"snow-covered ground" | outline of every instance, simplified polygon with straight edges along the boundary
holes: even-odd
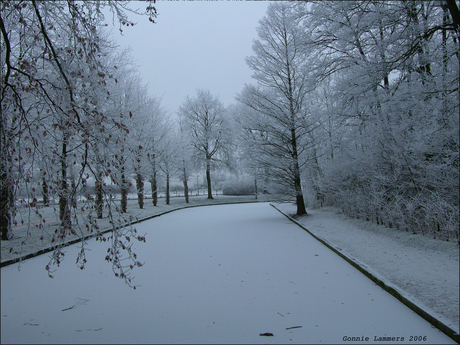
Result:
[[[145,265],[136,270],[135,283],[140,286],[134,291],[114,277],[109,266],[103,259],[107,250],[107,244],[88,240],[88,266],[81,272],[73,262],[78,250],[78,244],[67,248],[66,258],[52,280],[47,277],[43,267],[49,261],[46,254],[26,260],[18,272],[16,264],[1,268],[1,343],[335,343],[357,343],[350,338],[368,339],[359,343],[373,343],[380,337],[395,337],[394,343],[409,343],[438,344],[454,342],[375,284],[346,262],[266,203],[192,208],[171,213],[138,224],[137,229],[146,235],[147,243],[136,243],[136,251]],[[260,336],[268,332],[274,336]]]
[[[308,211],[309,215],[300,217],[296,220],[314,234],[356,261],[376,276],[400,292],[407,298],[436,317],[458,333],[459,329],[459,248],[458,244],[434,239],[418,234],[414,234],[359,219],[352,219],[343,214],[338,213],[338,209],[331,207],[327,207]],[[295,214],[296,208],[294,204],[288,203],[274,205],[286,214]]]
[[[51,241],[55,231],[58,227],[59,223],[58,216],[58,205],[39,208],[42,218],[37,215],[33,209],[23,208],[19,208],[17,212],[16,220],[18,224],[13,227],[13,238],[8,241],[1,241],[1,261],[2,263],[12,260],[16,260],[29,254],[52,247]],[[170,205],[165,205],[165,198],[158,198],[158,206],[153,206],[152,199],[145,199],[144,208],[140,209],[138,205],[137,198],[128,199],[127,216],[131,216],[135,219],[142,219],[185,207],[225,203],[246,202],[251,202],[255,201],[254,196],[232,196],[214,195],[214,199],[210,200],[204,195],[194,196],[190,195],[190,203],[185,203],[184,197],[171,197]],[[105,218],[98,220],[98,225],[102,230],[111,228],[110,220],[107,216],[108,212],[106,208],[103,213]],[[76,235],[67,235],[66,242],[76,240],[87,235],[92,235],[83,226],[78,230],[83,232]],[[268,196],[264,195],[259,195],[258,200],[266,200]],[[41,230],[36,226],[42,222]],[[43,218],[47,221],[43,225]]]

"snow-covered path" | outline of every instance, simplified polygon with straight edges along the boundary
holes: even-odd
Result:
[[[375,343],[375,337],[395,337],[395,343],[441,344],[454,342],[372,282],[358,271],[267,204],[244,204],[194,208],[178,211],[138,224],[139,233],[146,233],[147,244],[137,244],[137,253],[145,265],[137,271],[135,281],[140,287],[134,291],[114,277],[108,264],[103,262],[108,245],[89,240],[88,267],[81,272],[74,264],[78,244],[68,248],[65,261],[51,280],[43,270],[49,255],[40,256],[24,261],[18,273],[17,264],[1,268],[1,343],[290,343],[356,343],[343,337],[369,337],[368,343]],[[274,333],[273,337],[259,336],[266,332]],[[411,336],[420,337],[421,341],[411,341]]]
[[[337,250],[397,291],[406,298],[442,322],[454,331],[459,333],[459,248],[457,243],[443,241],[425,236],[391,228],[361,219],[354,219],[341,214],[338,208],[330,207],[324,207],[319,209],[308,209],[309,216],[298,217],[297,221],[312,233],[328,243]],[[274,206],[287,214],[295,214],[296,206],[291,203],[281,203]]]

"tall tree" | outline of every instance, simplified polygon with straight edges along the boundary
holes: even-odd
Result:
[[[183,126],[181,121],[179,119],[179,129],[177,135],[176,133],[178,149],[177,151],[178,157],[177,167],[178,171],[178,175],[182,181],[184,188],[184,192],[185,202],[189,204],[189,191],[188,182],[189,176],[192,166],[192,148],[190,142],[187,140],[185,128]]]
[[[141,77],[137,75],[134,78],[135,81],[132,92],[133,96],[131,108],[134,116],[132,126],[132,130],[130,131],[129,150],[131,153],[131,160],[134,167],[134,178],[136,183],[136,187],[139,207],[142,209],[144,204],[144,180],[145,180],[149,170],[146,149],[151,139],[148,126],[152,110],[157,100],[148,96],[147,91],[148,90],[147,85],[143,85],[140,83]]]
[[[211,184],[211,172],[212,162],[224,163],[228,154],[228,150],[231,143],[229,129],[226,125],[225,110],[223,105],[216,96],[214,96],[207,90],[197,90],[195,98],[187,97],[178,112],[191,144],[195,151],[196,157],[205,164],[208,195],[208,199],[213,199]]]
[[[178,152],[178,142],[176,138],[173,130],[169,130],[165,135],[161,143],[158,158],[159,167],[165,178],[166,185],[165,196],[165,201],[168,206],[170,203],[170,182],[172,177],[174,177],[176,170],[175,168],[178,164],[177,160]]]
[[[151,186],[152,202],[154,206],[157,206],[158,200],[158,181],[159,159],[163,145],[163,142],[169,130],[168,120],[165,109],[160,105],[160,100],[155,100],[149,108],[147,130],[148,136],[145,148],[148,164],[148,171],[147,176]]]
[[[269,5],[266,16],[259,22],[258,33],[259,39],[254,41],[253,48],[254,55],[246,59],[248,65],[254,71],[253,78],[258,82],[258,86],[246,86],[238,99],[242,103],[253,110],[245,114],[252,117],[246,122],[247,126],[246,130],[254,141],[259,141],[259,146],[266,154],[259,156],[265,158],[265,166],[270,167],[281,179],[285,181],[294,193],[297,206],[297,215],[306,214],[305,202],[302,189],[301,170],[304,164],[306,150],[309,142],[302,142],[307,132],[311,130],[313,125],[310,120],[306,104],[306,97],[312,88],[310,76],[307,72],[309,53],[304,42],[308,39],[298,23],[300,19],[293,4],[283,2]]]

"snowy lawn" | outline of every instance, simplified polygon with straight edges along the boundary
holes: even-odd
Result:
[[[296,219],[314,234],[327,242],[367,268],[373,274],[394,288],[407,298],[457,332],[459,332],[459,247],[456,243],[448,242],[379,225],[368,221],[350,218],[342,214],[337,214],[338,208],[327,207],[315,210],[308,210],[309,215]],[[292,203],[283,203],[274,205],[286,214],[294,214],[296,209]]]
[[[0,241],[1,247],[1,263],[5,262],[9,260],[14,260],[32,253],[52,247],[51,240],[59,224],[58,217],[58,205],[52,205],[49,207],[41,207],[40,212],[46,221],[43,225],[42,229],[37,228],[37,224],[41,223],[41,219],[33,209],[25,208],[19,208],[16,220],[19,223],[13,227],[13,238],[8,241]],[[155,215],[186,207],[204,205],[224,203],[249,202],[255,201],[254,196],[234,196],[214,195],[214,199],[210,200],[204,195],[198,196],[190,196],[190,203],[185,203],[184,197],[171,197],[171,201],[169,205],[165,205],[165,198],[158,198],[158,206],[153,206],[152,199],[145,199],[144,209],[140,209],[138,205],[137,199],[129,199],[126,216],[131,216],[135,219],[141,219]],[[106,208],[104,208],[104,219],[98,219],[98,224],[101,230],[110,229],[111,225],[107,216],[108,212]],[[68,235],[67,241],[74,240],[92,234],[83,226],[78,229],[79,235]],[[268,201],[266,195],[260,195],[258,199]],[[115,204],[120,204],[118,199]]]
[[[206,207],[181,210],[138,224],[137,229],[146,235],[147,243],[137,244],[137,252],[145,265],[137,270],[135,281],[139,286],[135,291],[114,277],[108,264],[103,261],[108,246],[93,240],[89,241],[89,264],[82,272],[73,264],[79,245],[68,247],[65,260],[53,279],[47,277],[43,267],[48,261],[48,254],[25,260],[18,272],[16,264],[1,268],[1,343],[335,343],[355,343],[343,337],[369,337],[368,343],[374,343],[375,337],[400,337],[395,343],[410,343],[437,344],[454,342],[398,301],[269,205],[265,203]],[[410,341],[411,336],[421,337],[419,342]],[[267,331],[274,336],[259,336]]]

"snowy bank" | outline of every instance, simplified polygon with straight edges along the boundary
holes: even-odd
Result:
[[[338,209],[331,207],[325,207],[320,209],[308,209],[308,215],[296,218],[297,221],[318,237],[363,266],[371,273],[391,286],[412,302],[433,315],[439,320],[458,333],[459,328],[459,246],[455,243],[447,242],[387,227],[363,220],[352,219],[340,213]],[[295,214],[295,205],[288,203],[273,204],[286,214]]]

